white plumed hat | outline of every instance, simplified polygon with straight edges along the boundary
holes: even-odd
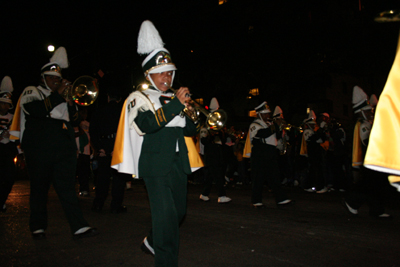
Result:
[[[146,20],[141,25],[138,37],[138,43],[137,50],[138,54],[147,56],[142,63],[142,67],[145,77],[152,73],[159,73],[167,71],[173,71],[177,70],[176,66],[172,61],[171,56],[168,50],[164,48],[164,44],[157,30],[151,21]]]
[[[369,103],[368,97],[364,90],[358,86],[355,86],[353,89],[353,96],[352,101],[354,114],[355,113],[359,112],[363,110],[368,110],[372,109],[372,107]]]
[[[69,67],[69,63],[66,50],[64,47],[59,47],[54,53],[52,57],[50,58],[50,62],[44,65],[41,69],[41,73],[44,75],[52,75],[62,77],[61,72],[62,69],[67,68]]]

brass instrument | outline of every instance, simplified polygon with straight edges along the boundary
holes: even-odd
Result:
[[[206,109],[194,100],[190,98],[190,100],[182,111],[183,115],[185,115],[195,123],[198,123],[200,120],[200,113],[202,113],[206,116],[206,120],[205,125],[207,129],[217,131],[221,130],[225,126],[227,119],[227,115],[225,111],[221,109],[211,112]],[[168,88],[176,94],[177,90],[172,88]],[[189,93],[186,97],[190,97]],[[165,83],[167,86],[169,84]]]
[[[75,80],[73,84],[65,89],[62,95],[65,99],[71,99],[77,104],[81,106],[88,106],[94,103],[98,96],[99,91],[96,79],[89,76],[81,76]]]
[[[281,139],[280,137],[282,143],[280,147],[278,143],[278,150],[280,151],[280,155],[285,155],[287,151],[288,145],[289,145],[286,138],[286,131],[283,130],[291,130],[290,129],[290,128],[288,129],[288,125],[284,118],[282,117],[275,117],[273,119],[276,124],[278,124],[279,128],[279,132],[281,132]]]

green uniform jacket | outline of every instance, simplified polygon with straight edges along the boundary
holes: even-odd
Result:
[[[180,102],[178,98],[174,98],[169,103],[165,104],[154,113],[150,110],[139,113],[135,120],[136,123],[143,133],[145,132],[139,160],[139,172],[141,177],[155,177],[167,175],[171,170],[172,164],[176,154],[177,140],[179,149],[179,156],[183,170],[186,174],[190,174],[191,170],[188,157],[188,152],[184,138],[184,136],[194,136],[199,131],[200,125],[195,125],[192,121],[185,117],[187,125],[183,128],[179,127],[164,127],[169,122],[183,110],[184,106]]]

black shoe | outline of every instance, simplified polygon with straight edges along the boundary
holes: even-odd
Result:
[[[153,256],[154,258],[154,250],[150,245],[147,240],[147,237],[142,241],[141,246],[141,250],[145,253]]]
[[[99,234],[99,233],[96,228],[90,228],[84,232],[77,234],[73,234],[73,239],[75,240],[83,238],[95,236]]]
[[[97,212],[101,212],[102,211],[102,207],[94,204],[93,205],[91,209],[93,211]]]
[[[43,232],[39,232],[41,233],[32,233],[32,238],[35,240],[41,240],[46,239],[46,234]]]
[[[5,204],[4,204],[0,211],[2,212],[6,212],[7,209]]]
[[[120,206],[116,208],[111,208],[111,213],[117,214],[118,213],[126,213],[127,211],[127,207],[125,206]]]

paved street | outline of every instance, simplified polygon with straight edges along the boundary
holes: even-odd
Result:
[[[198,198],[203,186],[188,184],[188,211],[181,229],[180,267],[220,267],[271,266],[275,267],[308,266],[353,266],[368,266],[391,267],[400,266],[400,194],[388,189],[386,204],[387,212],[395,216],[393,221],[381,221],[368,216],[368,207],[363,205],[357,218],[349,216],[340,203],[343,193],[333,192],[322,194],[307,193],[296,187],[286,187],[290,197],[297,201],[294,205],[283,208],[277,208],[270,193],[265,187],[265,203],[267,208],[261,210],[252,208],[250,204],[250,187],[229,188],[226,194],[234,200],[228,204],[218,204],[215,187],[211,193],[211,201],[207,203],[201,202]],[[131,190],[126,191],[124,204],[129,208],[126,214],[111,214],[107,209],[100,213],[94,213],[90,209],[94,194],[87,198],[80,197],[81,205],[86,218],[92,226],[97,227],[100,232],[98,236],[76,241],[72,240],[70,230],[54,190],[50,191],[48,204],[49,222],[46,240],[33,241],[28,228],[29,210],[29,180],[18,180],[15,184],[8,201],[8,211],[0,214],[0,266],[52,266],[56,267],[69,266],[153,266],[153,258],[141,252],[139,245],[149,229],[151,218],[145,187],[140,183],[136,183]],[[105,206],[109,208],[110,198]]]

